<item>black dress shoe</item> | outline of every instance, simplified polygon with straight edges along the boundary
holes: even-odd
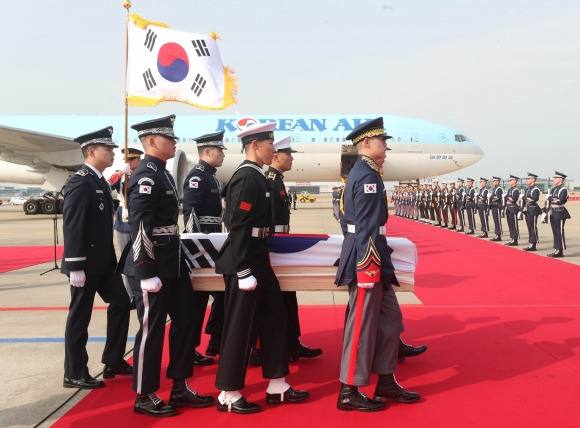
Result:
[[[116,375],[131,376],[133,375],[133,367],[124,360],[120,363],[115,365],[104,365],[103,378],[105,379],[114,378]]]
[[[488,237],[488,233],[486,232],[483,233],[477,236],[479,238],[486,238]]]
[[[214,357],[218,355],[220,350],[221,337],[217,337],[212,335],[210,339],[205,353],[207,356],[211,356]]]
[[[385,402],[390,399],[404,403],[414,403],[420,399],[420,395],[415,392],[406,391],[403,387],[398,384],[393,374],[389,375],[379,375],[379,380],[375,392],[374,399],[377,401]]]
[[[466,235],[474,235],[474,231],[472,230],[467,231],[469,232],[465,232]]]
[[[195,351],[194,359],[193,364],[197,366],[206,366],[214,364],[215,362],[213,358],[209,358],[204,356],[197,351]]]
[[[134,413],[157,417],[169,417],[178,414],[175,408],[163,402],[154,392],[150,394],[138,394],[135,401],[134,408]]]
[[[464,228],[462,227],[461,227],[457,229],[457,232],[464,232]]]
[[[492,241],[497,242],[502,241],[501,237],[497,235],[493,238],[489,240]]]
[[[291,403],[295,403],[303,401],[309,397],[308,391],[304,390],[295,390],[291,387],[282,394],[266,394],[266,402],[271,405],[275,404],[279,404],[283,402]]]
[[[304,345],[299,341],[298,344],[295,348],[290,351],[289,356],[289,361],[293,362],[299,360],[299,358],[313,358],[318,356],[322,354],[322,349],[318,348],[314,348],[312,349]]]
[[[518,241],[512,239],[512,240],[505,244],[507,246],[518,246]]]
[[[337,406],[337,410],[350,411],[354,410],[364,412],[371,412],[380,411],[385,409],[385,405],[383,402],[372,400],[360,391],[357,386],[342,384],[341,387],[338,398]]]
[[[250,414],[259,412],[263,409],[257,404],[249,402],[243,397],[242,397],[235,402],[228,404],[226,403],[222,404],[218,402],[217,406],[217,410],[221,412],[230,412],[240,414]]]
[[[130,308],[131,310],[135,310],[136,309],[136,305],[135,298],[133,297],[131,297],[130,304]]]
[[[398,361],[403,362],[406,357],[414,357],[419,355],[423,353],[428,349],[426,345],[422,345],[418,347],[415,347],[411,345],[407,344],[400,338],[399,340]]]
[[[451,226],[450,225],[449,230],[456,230],[456,226]]]
[[[258,367],[262,365],[260,353],[260,349],[252,349],[252,351],[249,358],[249,365],[251,366]]]
[[[173,389],[171,392],[170,399],[168,403],[171,406],[176,407],[186,406],[194,408],[201,408],[210,406],[214,404],[215,400],[212,396],[208,395],[201,395],[194,391],[189,388],[177,390]]]
[[[63,387],[68,388],[93,389],[105,387],[105,382],[96,379],[89,375],[84,379],[80,379],[64,378],[63,383]]]
[[[524,248],[524,251],[537,251],[536,248],[536,244],[533,244],[529,245],[530,246]]]
[[[554,252],[547,255],[549,257],[557,258],[564,257],[563,250],[555,250]]]

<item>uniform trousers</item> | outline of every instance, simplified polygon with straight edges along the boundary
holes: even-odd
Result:
[[[494,222],[494,234],[498,236],[502,236],[501,212],[501,207],[493,206],[491,206],[492,217]]]
[[[193,327],[196,319],[196,314],[193,309],[197,303],[189,277],[186,272],[179,278],[160,278],[163,284],[161,289],[157,292],[146,292],[141,289],[139,279],[132,277],[128,278],[135,296],[136,306],[140,327],[135,339],[134,353],[133,386],[134,391],[140,394],[152,393],[159,390],[162,354],[168,313],[171,320],[169,332],[169,363],[166,376],[172,379],[183,379],[191,377],[193,373],[195,331]]]
[[[372,289],[365,289],[358,287],[356,282],[349,284],[349,309],[346,319],[340,373],[340,381],[348,385],[365,386],[369,384],[371,373],[382,374],[391,374],[396,371],[399,341],[399,337],[402,330],[402,314],[394,290],[390,283],[392,276],[387,276],[381,283],[377,283]]]
[[[506,218],[508,225],[510,235],[510,239],[515,240],[519,240],[519,229],[517,216],[520,210],[517,208],[511,210],[508,206],[506,209]]]
[[[537,222],[539,214],[535,215],[530,213],[528,208],[525,212],[525,219],[529,234],[529,238],[528,242],[532,244],[538,243],[539,241],[538,237]]]
[[[122,253],[126,246],[131,240],[131,232],[123,232],[116,230],[117,242],[120,250]],[[127,278],[125,275],[122,275],[123,281],[127,292],[130,298],[134,297],[131,287]]]
[[[557,250],[562,250],[566,249],[564,229],[566,218],[556,219],[553,213],[550,217],[550,221],[554,239],[554,244],[553,248]]]
[[[474,231],[476,226],[475,219],[475,207],[466,207],[467,216],[468,220],[468,226],[470,231]]]
[[[461,228],[465,227],[464,209],[462,204],[460,204],[456,206],[457,214],[457,219]]]
[[[282,293],[288,319],[287,330],[287,334],[289,350],[298,345],[299,339],[301,332],[298,312],[298,308],[297,295],[295,291],[286,291]]]
[[[86,379],[89,375],[87,364],[89,359],[86,349],[88,338],[88,327],[91,319],[95,295],[97,293],[109,305],[107,311],[107,334],[101,362],[107,365],[115,365],[123,361],[127,338],[130,315],[130,299],[124,287],[120,274],[115,273],[105,275],[87,276],[84,287],[78,287],[70,286],[71,298],[65,331],[65,348],[64,377],[71,379]]]
[[[262,363],[262,376],[267,379],[274,379],[283,377],[289,374],[288,359],[287,328],[287,316],[283,298],[279,283],[271,266],[267,253],[265,257],[253,258],[252,272],[257,281],[257,287],[251,291],[239,290],[237,275],[224,274],[225,290],[225,312],[224,325],[220,347],[220,356],[215,385],[220,390],[232,391],[244,389],[253,332],[257,332],[260,338],[260,355]]]
[[[477,211],[478,209],[479,216],[481,223],[481,231],[485,233],[489,231],[488,214],[489,214],[487,205],[481,205],[483,206],[478,206]]]
[[[196,319],[194,324],[192,327],[195,331],[195,335],[196,339],[194,343],[194,347],[198,347],[201,342],[201,334],[206,310],[210,294],[213,298],[212,306],[208,320],[206,324],[205,333],[219,337],[223,328],[224,310],[224,292],[216,291],[217,292],[198,291],[194,291],[195,299],[195,307],[192,308],[196,315]]]

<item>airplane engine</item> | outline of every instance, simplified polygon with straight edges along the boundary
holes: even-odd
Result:
[[[178,193],[178,198],[181,199],[183,191],[183,184],[187,175],[189,171],[189,167],[187,157],[185,153],[180,149],[178,149],[173,159],[168,160],[167,165],[167,169],[171,174],[175,181]]]

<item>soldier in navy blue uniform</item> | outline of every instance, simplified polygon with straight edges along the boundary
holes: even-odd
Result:
[[[523,249],[526,251],[536,251],[536,245],[539,241],[538,235],[537,224],[538,217],[541,213],[541,209],[538,204],[541,195],[541,191],[535,184],[537,177],[537,175],[528,172],[527,182],[529,187],[526,190],[522,198],[525,205],[525,219],[529,235],[529,246]]]
[[[490,239],[490,241],[501,241],[502,230],[501,215],[501,211],[503,203],[503,190],[500,186],[501,177],[492,176],[492,181],[494,186],[489,197],[489,203],[491,210],[494,223],[494,238]]]
[[[467,183],[467,187],[464,194],[464,201],[465,211],[467,212],[468,224],[469,230],[464,234],[473,235],[475,232],[475,219],[476,199],[475,190],[473,186],[474,179],[468,177],[466,183]]]
[[[565,174],[555,171],[554,180],[554,186],[547,198],[551,206],[551,211],[550,222],[554,238],[554,251],[547,256],[552,257],[564,257],[563,249],[566,249],[564,230],[565,221],[571,217],[565,205],[568,199],[568,189],[563,185],[564,181],[567,176]]]
[[[115,272],[117,261],[113,243],[113,221],[114,207],[110,188],[102,173],[107,167],[112,166],[114,158],[113,148],[119,147],[111,140],[113,128],[108,127],[101,130],[78,137],[74,141],[80,144],[85,163],[69,180],[63,191],[64,198],[63,219],[64,251],[61,272],[69,276],[71,299],[65,330],[65,354],[63,387],[89,389],[105,387],[105,383],[94,378],[88,372],[88,355],[86,347],[95,294],[99,294],[104,301],[109,304],[107,311],[107,337],[101,360],[105,365],[103,378],[111,378],[117,375],[132,375],[132,368],[123,358],[125,351],[130,314],[130,301],[120,274]]]
[[[261,411],[260,405],[246,401],[239,390],[245,387],[245,379],[254,324],[260,338],[262,370],[262,376],[270,381],[266,391],[267,404],[292,403],[301,401],[309,397],[308,391],[293,390],[284,378],[289,374],[287,341],[286,337],[287,317],[280,286],[270,262],[269,251],[269,236],[273,233],[272,190],[262,167],[271,163],[275,152],[273,147],[275,122],[250,126],[238,134],[247,158],[237,169],[223,191],[225,202],[224,223],[229,232],[228,236],[216,259],[216,273],[223,275],[225,284],[225,317],[220,348],[220,356],[215,386],[222,391],[218,398],[217,411],[244,414]]]
[[[189,387],[187,379],[193,375],[195,332],[194,326],[196,315],[193,310],[196,302],[183,252],[177,223],[179,212],[177,187],[166,166],[167,160],[175,156],[177,138],[173,131],[175,115],[136,124],[131,127],[137,131],[146,153],[143,159],[131,176],[127,193],[131,228],[132,245],[128,247],[124,272],[128,277],[135,296],[140,328],[135,338],[133,390],[137,393],[133,412],[158,417],[172,416],[176,414],[175,408],[180,406],[201,407],[212,405],[215,400],[209,395],[200,395]],[[161,361],[168,313],[171,319],[169,334],[169,363],[166,374],[173,382],[169,403],[163,401],[155,394],[160,385]]]
[[[465,194],[466,190],[464,186],[464,180],[461,178],[457,178],[457,191],[455,199],[455,204],[457,212],[457,219],[459,226],[457,229],[458,232],[463,232],[465,227],[464,208]]]
[[[410,403],[419,400],[419,394],[404,390],[396,381],[394,375],[396,368],[400,333],[402,329],[402,317],[392,284],[398,285],[389,253],[384,226],[387,220],[387,207],[386,194],[380,172],[386,156],[386,140],[391,137],[386,134],[381,117],[357,126],[347,137],[358,149],[358,158],[349,175],[343,195],[344,218],[346,229],[335,284],[349,287],[349,310],[346,318],[340,375],[341,387],[336,405],[339,410],[377,411],[385,409],[384,402],[389,399]],[[379,378],[373,399],[369,399],[359,391],[359,386],[369,385],[371,372],[377,373]]]
[[[126,158],[127,162],[122,169],[117,171],[108,181],[112,190],[117,191],[117,197],[119,201],[119,205],[117,209],[113,228],[116,232],[118,246],[121,252],[131,240],[130,231],[131,233],[130,225],[128,221],[128,208],[125,202],[126,190],[130,174],[135,170],[141,159],[142,151],[134,148],[129,147],[125,156],[125,149],[120,150]],[[126,276],[123,275],[124,284],[131,300],[131,308],[135,309],[134,295]]]
[[[222,214],[221,183],[215,174],[218,168],[222,166],[225,157],[223,141],[224,131],[204,135],[195,139],[197,146],[200,162],[192,168],[185,180],[183,186],[183,216],[186,233],[222,233]],[[210,294],[213,298],[211,312],[204,332],[211,335],[206,354],[213,356],[219,355],[219,348],[223,326],[224,308],[224,292],[220,291],[207,292],[203,291],[193,291],[196,295],[199,306],[193,309],[198,315],[198,321],[195,326],[196,330],[196,346],[199,346],[203,321],[205,317],[205,312]],[[197,366],[213,364],[215,360],[203,356],[196,350],[194,362]]]
[[[457,206],[456,208],[457,191],[454,181],[449,181],[449,191],[447,200],[447,204],[449,208],[449,214],[451,226],[448,228],[451,230],[456,230],[457,224]]]
[[[480,188],[479,192],[477,196],[477,208],[479,215],[481,223],[481,234],[477,236],[480,238],[487,238],[489,229],[488,217],[489,213],[488,198],[489,192],[487,188],[487,184],[488,180],[486,178],[480,177]]]
[[[518,246],[519,232],[518,221],[519,205],[520,191],[517,184],[519,177],[510,174],[509,184],[510,182],[510,189],[507,191],[505,200],[506,202],[505,214],[507,221],[510,234],[510,241],[504,245],[511,246]]]

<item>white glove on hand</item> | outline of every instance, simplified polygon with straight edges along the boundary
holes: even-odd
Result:
[[[240,290],[249,291],[251,291],[255,289],[257,285],[257,281],[255,277],[252,275],[250,276],[242,279],[238,279],[239,287]]]
[[[151,277],[153,278],[143,279],[140,282],[141,289],[144,291],[151,292],[157,292],[162,288],[162,284],[161,280],[157,277]]]
[[[128,209],[124,207],[122,209],[122,221],[127,222],[128,222],[129,216]]]
[[[69,281],[70,285],[71,285],[75,287],[84,287],[86,279],[85,273],[83,269],[78,271],[72,271],[70,272]]]
[[[373,288],[375,283],[357,283],[358,287],[365,289],[371,289]]]
[[[128,174],[130,171],[130,165],[129,163],[125,163],[123,166],[123,168],[121,170],[123,174]]]

